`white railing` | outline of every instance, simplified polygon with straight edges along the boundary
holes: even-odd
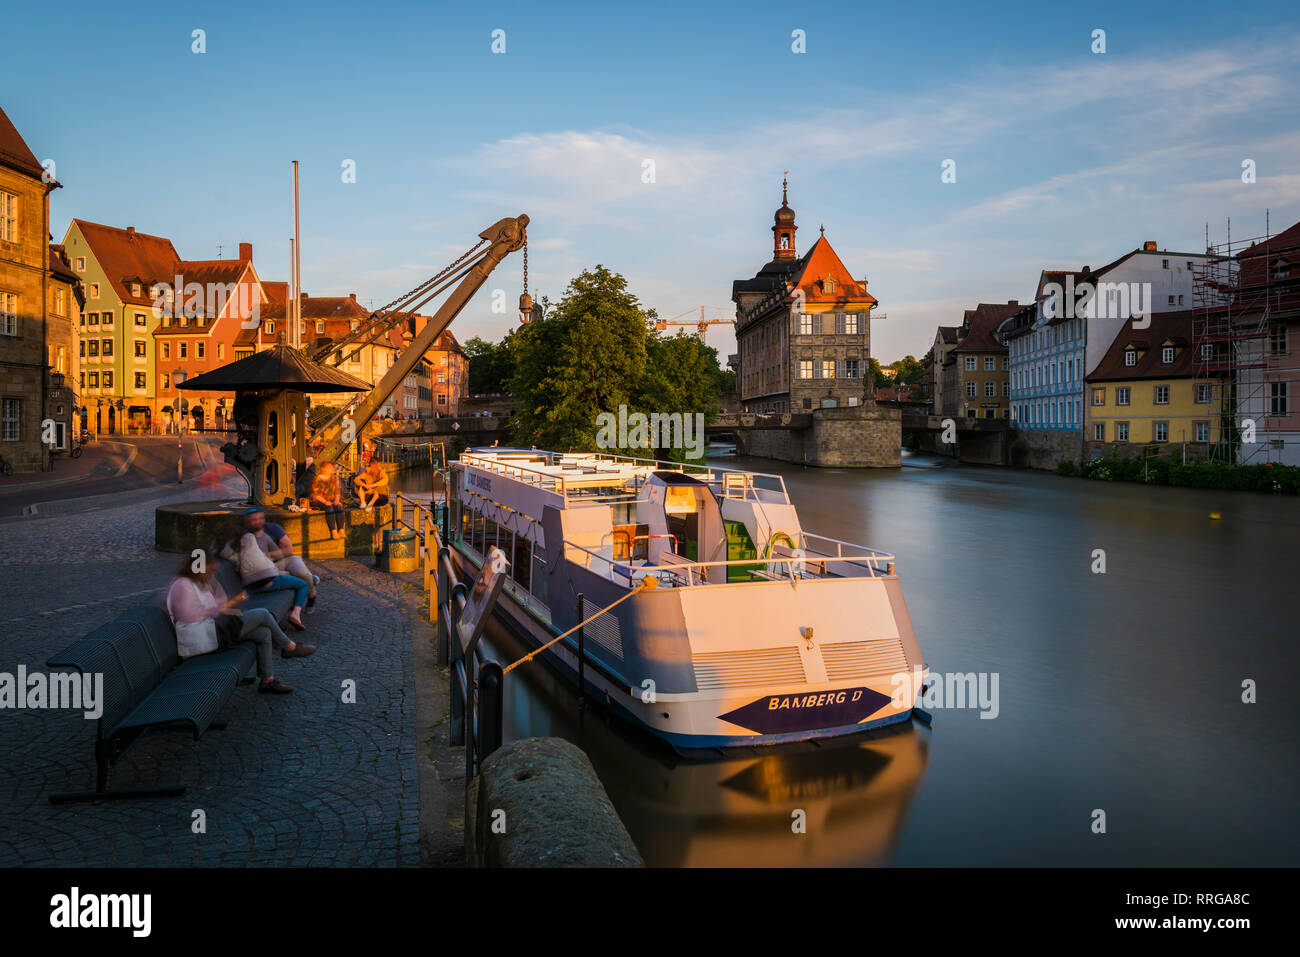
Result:
[[[628,465],[645,470],[663,469],[682,472],[707,483],[720,497],[764,501],[763,492],[771,493],[770,501],[789,502],[788,493],[782,475],[710,465],[698,466],[675,462],[605,453],[558,453],[539,451],[512,453],[542,460],[530,462],[534,466],[542,463],[552,469],[568,466],[593,466],[593,471],[583,473],[584,483],[592,475],[600,476],[600,465]],[[564,475],[534,467],[514,458],[496,458],[493,453],[465,452],[460,455],[459,461],[481,469],[556,491],[568,500],[570,490]],[[608,474],[621,480],[631,480],[633,489],[638,489],[645,479],[645,471],[628,475],[618,468]],[[771,488],[762,487],[754,480],[762,480],[772,484]]]
[[[594,559],[601,574],[607,565],[611,577],[618,575],[627,578],[630,587],[636,577],[646,574],[656,575],[663,585],[689,587],[697,585],[726,583],[726,569],[733,566],[750,568],[751,577],[761,580],[874,578],[895,577],[896,557],[888,553],[845,543],[836,543],[862,549],[862,553],[845,554],[841,548],[835,555],[819,553],[792,552],[755,558],[703,561],[686,559],[668,552],[660,560],[668,559],[667,563],[655,565],[634,565],[614,557],[612,548],[605,554],[567,540],[563,544],[567,557],[569,548],[584,553],[584,567],[591,571]],[[855,575],[838,573],[830,568],[831,563],[864,568],[868,573]],[[717,581],[712,580],[707,569],[722,569],[722,577]],[[767,566],[761,572],[754,566]]]

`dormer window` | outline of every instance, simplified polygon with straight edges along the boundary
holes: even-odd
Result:
[[[1137,354],[1136,349],[1130,347],[1125,350],[1124,357],[1124,365],[1127,367],[1135,367],[1137,362]]]
[[[1171,364],[1174,362],[1175,354],[1175,348],[1171,345],[1166,345],[1162,347],[1161,358],[1163,364]]]
[[[827,294],[833,294],[835,290],[835,281],[833,277],[828,277],[823,280],[823,291]]]
[[[1276,280],[1288,278],[1292,275],[1291,263],[1284,259],[1280,258],[1274,261],[1272,272],[1272,278]]]
[[[131,293],[133,297],[138,298],[141,296],[141,286],[137,283],[133,283],[131,286]]]

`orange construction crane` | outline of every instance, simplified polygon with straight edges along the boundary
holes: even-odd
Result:
[[[710,325],[719,324],[734,324],[736,320],[732,318],[722,318],[719,314],[718,318],[705,318],[705,310],[710,307],[700,305],[670,319],[659,319],[655,321],[655,331],[665,331],[668,326],[696,326],[699,340],[704,343],[707,329]],[[681,317],[694,313],[697,308],[699,312],[699,319],[683,320]],[[718,311],[717,307],[712,307]]]

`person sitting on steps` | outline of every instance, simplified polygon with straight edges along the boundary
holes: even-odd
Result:
[[[360,506],[365,509],[386,505],[389,501],[388,494],[388,479],[387,474],[379,462],[371,461],[364,471],[356,477],[355,484]]]

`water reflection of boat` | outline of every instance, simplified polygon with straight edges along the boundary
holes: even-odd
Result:
[[[562,679],[548,668],[529,667],[513,673],[519,679],[506,683],[506,736],[552,735],[566,738],[584,748],[646,863],[655,866],[878,866],[888,863],[903,821],[927,766],[929,731],[906,724],[823,742],[731,749],[707,761],[685,759],[609,715],[590,709],[581,718]],[[506,661],[518,657],[526,648],[502,622],[492,622],[487,633],[492,655]],[[805,834],[796,834],[790,829],[795,809],[805,811]]]
[[[618,769],[613,767],[626,748],[592,756],[605,770],[601,776],[621,817],[651,866],[881,866],[889,861],[908,808],[923,775],[927,763],[928,733],[909,725],[835,741],[819,748],[806,744],[755,750],[743,755],[729,750],[725,759],[703,762],[691,761],[655,768],[643,763]],[[796,812],[802,812],[802,833],[795,833]]]

